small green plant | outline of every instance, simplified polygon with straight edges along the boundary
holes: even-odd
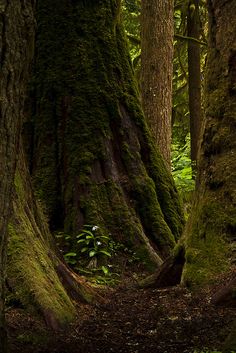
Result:
[[[77,240],[78,251],[81,255],[85,255],[87,258],[98,257],[104,255],[108,257],[111,257],[114,249],[113,248],[113,244],[109,236],[102,235],[97,231],[99,231],[99,227],[97,226],[85,225],[81,233],[75,237],[79,240]]]
[[[118,274],[112,271],[112,265],[107,264],[107,259],[115,255],[122,245],[118,244],[113,241],[110,236],[102,234],[100,228],[94,225],[85,225],[80,234],[74,236],[60,232],[56,233],[55,235],[58,241],[59,248],[63,249],[64,257],[65,261],[76,271],[85,276],[89,277],[91,281],[98,284],[113,285],[118,282]]]

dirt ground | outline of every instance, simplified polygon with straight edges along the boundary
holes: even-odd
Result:
[[[221,346],[229,331],[232,322],[235,317],[235,308],[216,307],[211,304],[211,296],[217,287],[206,288],[199,293],[192,294],[188,289],[179,286],[161,289],[136,289],[124,283],[114,289],[108,289],[104,295],[106,299],[105,303],[91,306],[82,304],[78,305],[78,317],[76,322],[67,329],[56,333],[49,330],[40,319],[33,318],[21,309],[10,309],[7,314],[10,349],[10,353],[34,353],[91,353],[98,352],[103,353],[107,352],[118,353],[189,353],[198,352],[204,350],[220,350]]]

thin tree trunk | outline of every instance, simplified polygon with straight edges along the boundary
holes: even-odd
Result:
[[[188,64],[189,100],[190,122],[191,148],[191,157],[193,169],[196,169],[199,148],[201,127],[201,79],[200,56],[200,44],[196,42],[189,40],[188,43]],[[188,37],[194,38],[199,40],[200,36],[200,29],[199,6],[199,0],[190,0],[188,7],[187,25],[188,33]]]
[[[153,133],[155,141],[168,167],[170,168],[171,159],[170,155],[171,141],[171,125],[172,103],[172,83],[173,61],[173,16],[174,4],[172,0],[143,0],[141,8],[141,81],[142,101],[145,115],[151,130]]]
[[[5,296],[6,265],[7,243],[7,231],[8,223],[12,208],[12,190],[15,171],[22,117],[26,90],[26,86],[32,54],[34,35],[34,26],[33,7],[34,1],[26,1],[14,0],[6,1],[2,0],[0,6],[0,142],[0,209],[0,352],[6,352],[6,337],[4,308]]]

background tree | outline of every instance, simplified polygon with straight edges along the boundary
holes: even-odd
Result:
[[[158,146],[163,157],[170,169],[171,158],[170,154],[171,144],[171,124],[172,102],[172,84],[173,62],[173,45],[174,25],[173,21],[174,11],[174,5],[173,0],[167,1],[160,1],[153,0],[149,1],[142,1],[141,12],[141,83],[142,101],[145,115],[154,136],[155,141]]]
[[[201,120],[201,62],[200,43],[192,40],[188,40],[188,74],[189,96],[190,129],[191,143],[191,155],[192,165],[195,169],[197,161],[200,140]],[[198,41],[200,38],[200,27],[199,4],[199,0],[190,0],[188,5],[187,26],[187,33],[188,37],[197,39]]]
[[[200,45],[201,63],[201,77],[204,77],[204,70],[206,51],[206,42],[205,38],[207,18],[207,11],[205,1],[201,2],[199,7],[200,27],[200,39],[196,39],[188,36],[187,22],[189,3],[182,0],[175,0],[174,5],[174,46],[173,69],[173,86],[172,109],[172,138],[171,153],[173,177],[186,205],[188,206],[195,183],[193,178],[191,156],[190,119],[189,105],[188,74],[188,44],[193,43]],[[141,55],[140,38],[140,17],[141,11],[138,0],[127,0],[123,2],[123,14],[126,32],[130,43],[130,51],[135,72],[138,79],[140,82],[140,59]],[[201,104],[199,99],[198,105]]]
[[[207,47],[205,38],[207,30],[207,11],[205,2],[201,1],[198,7],[193,4],[192,10],[196,8],[196,12],[190,12],[190,3],[182,0],[179,1],[175,0],[175,45],[173,87],[173,121],[172,144],[172,155],[173,175],[177,185],[180,190],[184,200],[188,203],[195,186],[194,177],[196,172],[192,173],[192,167],[196,167],[196,162],[192,162],[191,157],[192,144],[196,144],[199,139],[199,130],[196,134],[195,139],[191,130],[196,131],[200,128],[201,99],[200,92],[204,76],[206,51]],[[196,22],[198,26],[198,30],[197,39],[191,28]],[[193,127],[194,115],[195,119],[197,128]],[[193,48],[197,48],[196,56]],[[200,74],[202,80],[200,83]],[[196,59],[199,62],[195,63]],[[195,151],[198,151],[196,146]]]
[[[36,47],[34,87],[35,106],[33,108],[34,143],[31,164],[34,181],[38,194],[47,206],[51,227],[75,234],[86,224],[96,224],[107,234],[111,233],[115,239],[134,247],[140,253],[158,263],[169,254],[181,232],[183,224],[182,213],[173,181],[153,143],[141,110],[139,96],[134,78],[123,30],[120,21],[120,6],[118,1],[103,1],[71,4],[66,1],[53,1],[39,0],[37,10],[38,29]]]
[[[7,351],[6,344],[5,319],[4,307],[5,303],[6,258],[7,250],[7,228],[12,209],[12,192],[16,163],[23,110],[26,88],[26,80],[28,76],[30,63],[32,57],[33,39],[33,8],[34,1],[26,1],[23,8],[20,1],[16,0],[5,2],[1,2],[0,11],[0,79],[0,131],[1,137],[0,152],[1,178],[0,187],[0,348],[1,352]]]

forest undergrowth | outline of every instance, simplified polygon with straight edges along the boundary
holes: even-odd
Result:
[[[42,320],[25,312],[22,308],[9,308],[7,314],[10,349],[10,353],[22,352],[27,353],[90,353],[94,352],[133,353],[201,353],[220,352],[224,341],[230,329],[232,322],[235,318],[235,308],[214,306],[211,302],[211,296],[228,281],[235,274],[234,270],[230,275],[226,277],[219,277],[217,285],[205,287],[198,292],[192,292],[188,289],[180,285],[167,288],[148,288],[142,289],[138,288],[136,279],[128,273],[124,274],[122,281],[115,287],[104,286],[100,288],[103,299],[102,303],[91,305],[81,303],[77,305],[77,320],[66,329],[62,329],[58,332],[50,331]]]

